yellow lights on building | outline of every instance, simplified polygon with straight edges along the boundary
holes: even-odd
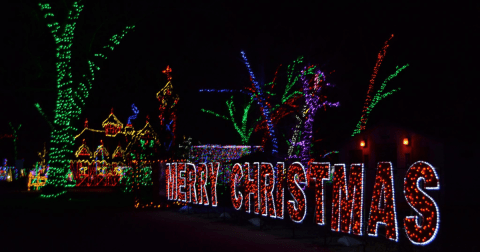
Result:
[[[123,130],[123,125],[113,113],[113,107],[110,114],[105,121],[102,122],[102,126],[105,130],[106,136],[110,136],[113,137],[117,135],[117,133],[121,132],[122,128]]]
[[[86,144],[85,139],[83,139],[82,144],[79,148],[75,153],[75,157],[84,156],[90,157],[92,154],[87,145]]]
[[[405,137],[403,140],[403,145],[408,146],[410,145],[410,142],[408,137]]]

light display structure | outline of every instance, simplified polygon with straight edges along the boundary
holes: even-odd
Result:
[[[48,167],[39,167],[37,162],[37,164],[35,170],[30,171],[28,178],[27,190],[30,191],[32,187],[34,190],[38,190],[44,186],[47,180],[47,178],[46,174],[48,170]]]
[[[228,184],[233,165],[230,160],[235,160],[247,155],[257,152],[263,152],[264,148],[263,146],[236,145],[198,145],[191,147],[188,160],[194,163],[200,163],[202,162],[207,163],[207,160],[214,160],[223,164],[223,169],[220,170],[219,183],[224,184]]]
[[[56,47],[57,95],[55,113],[53,124],[54,128],[51,135],[50,162],[49,178],[43,191],[42,197],[55,197],[65,193],[65,188],[67,181],[67,175],[71,156],[74,152],[74,142],[73,133],[77,130],[73,125],[74,120],[78,120],[89,94],[89,90],[91,89],[95,71],[100,69],[93,60],[88,60],[89,73],[83,74],[84,81],[79,81],[73,78],[71,67],[72,45],[76,23],[83,8],[79,1],[75,1],[68,12],[64,23],[60,24],[53,19],[55,15],[51,11],[51,6],[47,3],[39,3],[40,10],[45,13],[44,17],[47,21],[47,25],[53,36]],[[106,50],[112,50],[134,26],[127,26],[120,34],[116,34],[111,37],[109,44],[103,47]],[[93,56],[103,59],[107,58],[104,53],[98,53]]]
[[[235,209],[267,217],[283,219],[283,214],[286,200],[286,208],[291,221],[295,223],[302,223],[307,215],[307,197],[302,187],[315,186],[315,208],[314,220],[317,225],[325,225],[325,202],[324,195],[326,183],[330,175],[330,162],[310,162],[308,170],[299,162],[293,162],[287,169],[286,176],[283,162],[278,162],[275,170],[270,162],[245,162],[244,164],[236,163],[233,167],[230,177],[230,198]],[[369,236],[378,237],[379,225],[385,226],[385,237],[392,241],[399,242],[399,229],[397,221],[396,202],[392,162],[378,162],[377,165],[371,203],[368,216],[366,230],[363,229],[364,187],[364,163],[353,163],[347,175],[345,164],[334,164],[333,179],[331,227],[332,231],[360,236],[364,235],[363,230]],[[440,188],[438,175],[432,165],[423,161],[416,161],[408,170],[404,180],[404,195],[411,208],[417,213],[413,216],[406,216],[403,221],[406,234],[411,243],[418,245],[427,245],[434,240],[438,232],[440,221],[440,214],[438,206],[433,198],[425,192],[429,190],[436,190]],[[174,163],[167,163],[166,187],[168,200],[205,205],[217,206],[218,172],[220,163],[214,162],[194,164],[189,162]],[[284,192],[286,187],[291,196],[285,199]],[[209,195],[206,185],[207,180],[211,182]]]
[[[171,82],[172,78],[171,74],[172,70],[168,65],[167,68],[161,72],[166,74],[168,82],[156,95],[157,99],[161,103],[159,109],[160,114],[159,115],[161,131],[165,136],[165,140],[163,143],[164,149],[168,152],[175,144],[176,136],[175,132],[176,132],[176,106],[179,100],[178,94],[173,95],[173,86]]]
[[[115,115],[112,108],[110,115],[102,122],[103,130],[94,129],[89,127],[88,120],[84,121],[84,129],[74,138],[79,140],[82,139],[82,143],[75,153],[75,159],[72,159],[70,168],[77,183],[76,186],[116,186],[122,184],[124,185],[129,182],[123,178],[132,166],[133,161],[140,162],[154,159],[153,155],[156,153],[160,145],[157,135],[150,123],[147,121],[143,128],[139,130],[135,130],[131,122],[139,111],[133,104],[132,109],[135,115],[129,117],[129,121],[125,126]],[[101,143],[91,151],[84,137],[91,138],[90,142],[97,140]],[[119,142],[116,147],[115,142]]]
[[[46,143],[44,143],[44,147],[42,152],[37,152],[38,157],[40,158],[40,162],[37,162],[35,166],[34,165],[35,170],[30,171],[29,175],[28,176],[28,181],[27,188],[29,192],[33,187],[36,191],[43,187],[48,179],[48,177],[47,173],[50,167],[49,166],[47,160],[47,156],[48,152],[46,147]],[[73,184],[67,184],[67,186],[71,185]],[[73,181],[73,179],[69,182]],[[75,185],[74,182],[73,185]]]

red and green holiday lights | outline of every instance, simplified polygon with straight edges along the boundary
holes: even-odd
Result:
[[[252,87],[245,87],[245,90],[239,90],[223,89],[219,90],[213,89],[202,89],[198,91],[203,92],[233,93],[238,92],[246,94],[250,96],[250,100],[244,108],[241,127],[237,123],[234,118],[235,108],[233,101],[233,96],[226,102],[229,109],[229,113],[230,117],[222,115],[211,110],[201,109],[202,112],[211,114],[223,119],[233,121],[234,127],[242,138],[242,144],[248,144],[251,133],[266,129],[265,134],[262,139],[262,144],[265,144],[269,135],[269,128],[264,116],[261,117],[254,122],[255,128],[247,128],[248,114],[253,103],[258,95],[257,89],[258,83],[256,84],[252,81]],[[296,108],[298,105],[293,104],[304,94],[299,91],[290,92],[293,86],[298,79],[300,74],[293,79],[293,67],[289,66],[289,70],[292,69],[289,74],[288,81],[281,99],[281,103],[274,105],[273,97],[277,95],[273,92],[276,82],[277,76],[279,69],[282,65],[280,65],[276,70],[273,81],[264,85],[263,89],[264,89],[265,103],[267,106],[272,123],[276,125],[278,121],[293,112],[292,108]],[[294,63],[300,62],[304,57],[300,57]],[[262,116],[265,111],[266,110],[262,110]],[[247,69],[249,66],[247,61],[247,63]]]
[[[263,88],[256,80],[253,72],[250,67],[248,60],[244,52],[241,50],[242,57],[250,75],[250,80],[253,85],[252,95],[259,106],[264,120],[266,124],[267,132],[271,138],[272,144],[272,154],[278,153],[278,145],[276,136],[273,123],[272,124],[272,119],[270,114],[271,112],[265,97]]]
[[[287,92],[289,91],[298,80],[302,73],[298,72],[294,73],[295,66],[303,62],[303,56],[299,56],[293,63],[288,66],[287,73],[287,84],[284,95],[282,97],[282,102],[288,100]],[[293,153],[298,141],[299,141],[301,134],[300,130],[303,120],[297,115],[295,115],[296,121],[297,122],[294,128],[294,132],[290,141],[286,142],[289,144],[288,152],[287,153],[290,158],[293,157]],[[298,95],[303,96],[303,93],[299,91],[296,91],[289,96]]]
[[[358,134],[363,130],[365,130],[366,124],[368,120],[369,115],[377,103],[381,100],[395,92],[400,90],[400,88],[394,89],[388,92],[384,92],[386,85],[389,81],[395,77],[409,65],[407,64],[401,67],[397,67],[396,72],[387,77],[384,81],[381,86],[373,97],[372,96],[373,88],[375,81],[377,75],[382,62],[386,54],[386,51],[389,46],[388,43],[393,37],[394,35],[392,34],[389,39],[385,42],[383,47],[377,56],[377,61],[374,68],[367,93],[367,95],[362,111],[362,115],[353,132],[351,136]]]
[[[47,25],[51,32],[55,40],[56,48],[57,94],[56,105],[53,126],[50,153],[50,166],[47,183],[44,189],[43,197],[55,197],[65,193],[70,158],[74,151],[74,133],[78,130],[72,126],[74,119],[79,119],[82,109],[85,105],[85,100],[88,96],[94,80],[94,72],[100,69],[92,60],[88,60],[89,69],[89,73],[82,76],[86,81],[87,85],[82,82],[73,79],[71,61],[73,39],[76,22],[83,8],[79,1],[75,1],[68,13],[65,23],[62,25],[52,19],[56,16],[51,12],[51,6],[47,3],[43,4],[39,3],[40,10],[45,12],[44,18],[48,21]],[[102,48],[113,50],[115,46],[119,44],[121,40],[135,26],[127,26],[121,34],[112,36],[108,45]],[[93,54],[103,59],[107,58],[103,53]],[[37,107],[40,110],[39,104]]]

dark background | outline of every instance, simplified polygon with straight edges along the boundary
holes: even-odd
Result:
[[[477,99],[478,39],[480,3],[473,1],[455,5],[445,1],[430,2],[362,3],[319,2],[294,5],[281,1],[265,4],[229,4],[222,2],[180,4],[172,2],[152,1],[86,1],[76,27],[73,48],[72,70],[76,80],[88,70],[87,61],[104,46],[112,35],[120,33],[126,25],[136,24],[135,31],[129,33],[114,50],[107,55],[108,59],[98,64],[102,69],[96,73],[92,89],[77,127],[82,129],[84,119],[88,118],[90,127],[99,129],[113,106],[115,115],[125,124],[131,113],[130,105],[134,102],[141,112],[133,123],[135,127],[143,127],[147,113],[153,126],[158,127],[158,102],[155,95],[166,83],[166,76],[160,72],[169,64],[172,69],[174,91],[180,95],[177,118],[178,136],[191,136],[196,144],[241,144],[232,123],[201,112],[200,107],[228,115],[225,103],[230,94],[198,93],[199,89],[223,88],[240,89],[249,84],[248,73],[239,52],[244,49],[259,82],[270,82],[278,65],[283,64],[278,77],[279,87],[286,84],[286,66],[299,56],[304,54],[306,63],[317,64],[327,73],[336,70],[326,79],[337,86],[331,89],[330,102],[340,101],[341,107],[318,113],[315,129],[339,141],[349,137],[360,117],[363,103],[378,53],[390,35],[394,34],[376,80],[375,91],[387,76],[394,72],[396,66],[411,64],[387,85],[386,91],[399,87],[403,89],[382,101],[373,110],[367,127],[380,120],[393,121],[443,139],[458,139],[466,150],[474,149],[480,139],[477,130],[478,103]],[[36,154],[49,139],[50,130],[47,123],[34,106],[38,101],[51,121],[56,98],[55,43],[36,2],[22,0],[3,5],[1,17],[3,23],[0,71],[1,94],[0,105],[0,134],[10,134],[9,121],[16,125],[23,124],[18,133],[18,158],[25,158],[25,166],[29,167],[37,161]],[[54,0],[50,2],[57,21],[63,20],[71,1]],[[13,144],[11,139],[0,139],[1,156],[13,161]],[[252,143],[257,143],[261,138],[253,136]]]

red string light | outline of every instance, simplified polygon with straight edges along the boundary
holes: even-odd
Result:
[[[387,238],[394,241],[398,241],[398,233],[396,213],[394,183],[392,163],[388,162],[378,162],[377,167],[376,176],[368,222],[367,234],[370,236],[377,236],[378,227],[379,223],[385,225],[386,233]]]
[[[218,203],[217,198],[217,185],[218,175],[220,164],[219,162],[214,162],[216,163],[208,163],[207,168],[208,166],[208,176],[210,181],[211,187],[211,194],[212,206],[215,207],[216,207]]]
[[[185,173],[185,164],[183,163],[178,163],[177,166],[177,180],[176,184],[177,188],[177,193],[178,201],[185,202],[186,198],[186,194],[185,190],[186,180],[184,175]]]
[[[309,182],[309,186],[315,185],[315,199],[316,203],[315,210],[315,223],[318,225],[325,225],[325,220],[324,215],[325,211],[324,208],[325,204],[324,197],[324,181],[328,181],[330,177],[330,163],[326,162],[326,163],[311,162],[307,173],[307,177]]]
[[[242,193],[239,191],[237,191],[238,184],[239,184],[243,177],[243,171],[242,166],[238,163],[236,163],[232,168],[230,184],[231,190],[231,198],[233,205],[236,210],[240,210],[242,205],[243,197]]]
[[[356,235],[362,235],[363,209],[363,179],[364,171],[363,164],[352,164],[350,170],[349,179],[347,184],[345,164],[335,164],[334,167],[333,181],[332,212],[331,227],[332,231],[347,233],[352,233]]]
[[[244,196],[245,194],[244,203],[245,211],[248,213],[252,212],[251,211],[251,205],[250,201],[251,197],[250,197],[253,193],[254,208],[254,212],[255,214],[259,214],[259,190],[258,192],[259,184],[259,164],[258,162],[254,162],[253,167],[251,170],[248,162],[246,162],[244,168],[246,176],[245,183]]]
[[[404,192],[405,198],[408,203],[415,211],[418,215],[405,217],[404,221],[404,225],[407,236],[412,243],[418,245],[426,245],[433,241],[438,232],[440,220],[438,207],[435,201],[428,195],[423,190],[439,190],[440,186],[439,179],[434,167],[428,163],[423,161],[417,161],[408,169],[404,181]],[[422,186],[419,181],[424,181]]]
[[[294,199],[287,202],[287,206],[288,210],[291,220],[296,223],[300,223],[304,220],[306,213],[307,206],[306,197],[304,192],[298,183],[308,185],[306,177],[306,173],[303,165],[299,162],[293,162],[289,167],[287,174],[287,186],[291,195]]]
[[[364,163],[358,164],[351,164],[350,172],[348,182],[347,195],[347,203],[345,207],[342,206],[342,210],[341,231],[345,233],[352,233],[356,235],[362,235],[363,213],[363,195],[364,167]]]
[[[342,206],[346,207],[347,200],[346,179],[345,164],[334,164],[333,184],[332,205],[331,228],[332,231],[340,232],[340,226],[342,218],[341,213]]]
[[[273,218],[276,218],[275,203],[274,196],[275,180],[275,176],[272,163],[262,162],[261,166],[260,185],[259,189],[261,194],[260,197],[260,203],[261,213],[263,217],[268,215]]]
[[[176,184],[177,172],[177,163],[167,163],[167,167],[169,167],[166,169],[167,181],[166,185],[167,187],[167,195],[169,200],[176,200],[177,198],[177,192],[176,188],[177,188]]]
[[[196,169],[195,165],[191,163],[187,163],[186,166],[186,181],[187,179],[186,186],[186,202],[191,203],[197,204],[197,198],[196,185],[195,187],[196,181]]]
[[[385,57],[387,48],[389,47],[388,42],[393,38],[394,34],[390,34],[392,35],[386,40],[382,49],[378,54],[376,63],[371,77],[366,99],[362,110],[361,125],[361,129],[359,130],[364,130],[365,128],[367,118],[366,117],[366,113],[369,106],[372,100],[371,92],[373,92],[373,88],[376,77],[384,57]]]
[[[209,203],[207,191],[206,186],[207,182],[208,172],[207,167],[205,163],[199,163],[197,167],[197,185],[198,187],[197,192],[199,193],[198,198],[198,204],[203,204],[207,206],[209,205]]]
[[[284,162],[277,162],[276,168],[276,173],[277,173],[275,177],[276,183],[275,181],[276,189],[275,187],[276,194],[275,192],[276,212],[276,218],[281,219],[285,218],[284,217],[284,191],[285,177],[285,173]]]

